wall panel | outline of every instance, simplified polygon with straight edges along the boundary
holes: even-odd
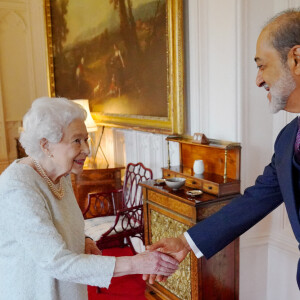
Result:
[[[1,135],[4,137],[5,132],[5,146],[2,140],[2,145],[0,148],[0,157],[2,169],[12,160],[16,157],[16,145],[15,138],[19,136],[18,128],[20,127],[23,116],[30,106],[31,103],[36,96],[36,90],[35,88],[38,84],[42,90],[47,91],[46,82],[36,82],[36,78],[46,78],[46,72],[44,76],[41,72],[36,73],[34,67],[34,62],[38,65],[46,65],[40,63],[34,55],[32,36],[32,32],[36,28],[45,28],[43,23],[32,27],[30,16],[30,4],[35,4],[35,7],[40,7],[39,15],[42,20],[44,16],[41,14],[43,5],[43,1],[33,0],[35,1],[15,1],[0,1],[0,67],[1,89],[1,99],[0,103],[3,111],[3,118],[1,115]],[[39,44],[38,50],[41,54],[45,46],[45,36],[39,33],[40,40],[44,42]]]

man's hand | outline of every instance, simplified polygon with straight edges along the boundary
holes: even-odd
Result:
[[[147,246],[147,250],[154,251],[152,250],[157,250],[164,253],[169,255],[176,259],[179,262],[183,261],[184,259],[191,250],[191,249],[184,236],[185,235],[182,235],[176,238],[164,238],[150,246]],[[144,274],[143,277],[144,281],[149,279],[149,284],[153,284],[155,280],[159,281],[166,281],[167,277],[163,276],[158,276],[154,275]]]
[[[179,262],[181,262],[191,250],[191,249],[184,236],[185,235],[182,235],[176,238],[164,238],[157,242],[149,246],[147,246],[147,250],[154,251],[152,250],[157,250],[161,252],[165,253],[171,256],[177,260]]]
[[[91,239],[89,238],[85,238],[85,254],[89,254],[100,255],[102,254],[101,250],[97,247],[96,243]]]

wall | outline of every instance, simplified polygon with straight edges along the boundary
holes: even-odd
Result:
[[[29,108],[32,100],[39,96],[46,95],[48,90],[47,83],[45,42],[43,5],[43,1],[37,0],[25,0],[21,1],[1,0],[0,3],[0,173],[16,156],[16,143],[14,138],[19,136],[18,129],[20,127],[22,118],[24,114]]]
[[[242,188],[253,184],[256,177],[270,160],[272,153],[274,140],[278,132],[293,116],[283,113],[273,116],[268,113],[266,91],[255,86],[256,67],[253,60],[256,40],[261,28],[268,17],[285,8],[299,5],[300,1],[274,0],[185,0],[186,38],[186,76],[187,80],[186,111],[186,133],[204,132],[207,137],[242,142]],[[43,0],[0,0],[0,171],[16,156],[14,137],[18,136],[18,130],[22,116],[35,98],[48,93],[46,70],[47,62],[43,6]],[[297,299],[299,294],[295,280],[296,264],[299,254],[283,205],[241,237],[240,274],[240,300],[266,300]],[[105,128],[102,146],[110,162],[126,163],[133,161],[142,161],[154,170],[154,177],[161,177],[160,167],[167,164],[168,154],[165,136],[133,131]],[[169,151],[172,166],[178,164],[178,145],[171,143]],[[103,160],[99,152],[99,159]]]

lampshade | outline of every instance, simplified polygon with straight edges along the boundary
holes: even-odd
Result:
[[[97,131],[97,126],[91,115],[89,107],[89,101],[86,99],[78,99],[74,100],[71,101],[75,101],[74,102],[81,105],[85,110],[87,114],[87,119],[86,117],[85,123],[88,132],[93,132]]]

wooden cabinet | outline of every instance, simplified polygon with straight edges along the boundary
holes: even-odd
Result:
[[[115,166],[101,169],[97,168],[93,169],[84,169],[80,175],[76,175],[72,174],[72,181],[73,187],[77,201],[82,211],[86,208],[88,198],[87,197],[89,192],[106,192],[110,191],[114,189],[119,189],[122,187],[121,178],[121,171],[126,168],[122,166]],[[115,208],[118,209],[118,207]]]
[[[177,167],[163,167],[163,174],[165,178],[172,177],[186,177],[186,183],[184,187],[176,191],[172,190],[164,184],[158,186],[154,180],[141,183],[143,189],[145,230],[145,245],[151,244],[165,237],[178,236],[197,223],[213,214],[231,201],[234,197],[239,195],[240,187],[239,175],[240,161],[240,148],[237,144],[231,146],[214,144],[208,145],[194,144],[190,141],[185,139],[176,139],[180,144],[182,165]],[[237,300],[239,289],[239,239],[237,239],[207,261],[205,258],[197,259],[192,251],[180,265],[180,269],[176,272],[164,283],[156,282],[152,285],[148,285],[146,295],[147,299],[176,299],[193,300],[197,299],[206,300]],[[199,176],[194,176],[192,169],[194,159],[203,159],[206,172]],[[187,195],[187,191],[200,188],[204,193],[200,196],[192,197]],[[189,151],[184,147],[188,145]]]
[[[167,141],[178,142],[180,151],[180,166],[169,166],[162,169],[164,178],[179,177],[186,177],[186,186],[196,189],[201,189],[206,192],[219,196],[228,195],[240,192],[240,145],[236,143],[212,141],[207,145],[196,143],[191,139],[187,138],[180,138],[172,137],[167,139]],[[193,169],[194,160],[203,160],[204,164],[204,173],[200,175],[194,174]]]

